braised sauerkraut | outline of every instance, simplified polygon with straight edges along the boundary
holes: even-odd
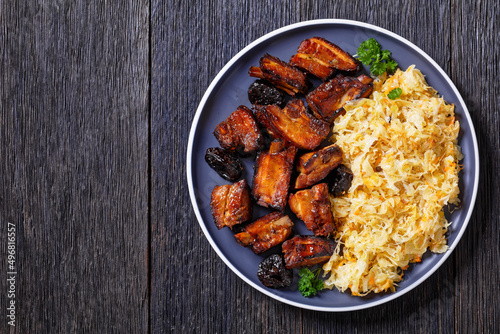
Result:
[[[351,169],[354,175],[351,188],[344,197],[331,198],[334,216],[336,220],[339,245],[328,263],[323,266],[326,276],[325,286],[331,289],[335,287],[343,292],[349,288],[353,295],[364,295],[371,292],[394,291],[396,286],[403,278],[403,271],[411,262],[419,262],[427,249],[438,254],[447,251],[446,231],[450,224],[445,217],[443,207],[449,204],[459,204],[458,176],[462,155],[457,140],[460,125],[454,116],[454,106],[438,96],[436,91],[427,84],[421,72],[412,65],[405,71],[398,70],[390,77],[379,77],[374,83],[374,91],[370,98],[354,101],[345,106],[346,113],[335,121],[333,139],[344,151],[343,163]],[[402,89],[401,97],[391,100],[386,95],[395,88]]]

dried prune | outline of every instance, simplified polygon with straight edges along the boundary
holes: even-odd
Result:
[[[220,176],[229,181],[233,182],[237,180],[241,177],[243,170],[243,165],[240,159],[234,155],[227,151],[221,148],[216,147],[214,148],[208,148],[206,152],[205,159],[209,166],[217,172]]]
[[[286,268],[283,256],[277,254],[273,254],[267,258],[262,261],[259,265],[257,275],[262,284],[267,287],[272,288],[281,288],[286,287],[291,285],[293,278],[293,271]]]
[[[346,166],[341,164],[336,168],[328,175],[327,179],[329,187],[329,191],[333,196],[338,197],[346,194],[350,187],[353,179],[353,174],[351,170]]]
[[[258,80],[251,84],[248,90],[248,96],[249,100],[252,104],[267,105],[274,104],[282,106],[284,102],[284,96],[282,92],[269,83],[262,80]]]

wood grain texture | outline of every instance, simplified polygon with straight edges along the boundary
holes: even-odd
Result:
[[[185,155],[190,123],[203,93],[217,73],[238,51],[257,38],[277,28],[300,21],[323,18],[338,18],[359,20],[386,28],[406,38],[424,50],[451,76],[456,72],[468,72],[465,89],[471,91],[480,84],[469,66],[468,53],[458,56],[454,43],[471,44],[461,39],[479,30],[469,31],[457,40],[457,18],[461,16],[474,23],[480,15],[470,16],[469,8],[459,8],[448,1],[429,2],[426,6],[416,1],[396,1],[390,5],[382,1],[341,1],[333,2],[307,1],[256,2],[246,1],[241,3],[202,1],[188,8],[180,2],[158,2],[152,5],[152,233],[152,270],[151,323],[152,333],[167,330],[183,332],[244,333],[336,333],[353,332],[386,333],[469,332],[475,329],[493,332],[497,327],[498,308],[482,305],[484,301],[493,302],[496,295],[477,294],[476,289],[486,286],[498,292],[492,285],[498,283],[498,276],[480,277],[487,269],[484,264],[497,268],[499,263],[497,254],[488,250],[498,244],[498,231],[483,245],[478,234],[473,241],[461,242],[453,256],[423,284],[396,300],[369,310],[339,314],[322,313],[298,309],[278,302],[256,291],[231,272],[217,256],[205,239],[192,211],[185,182]],[[497,98],[493,95],[498,83],[483,73],[483,78],[489,78],[487,92],[482,98],[488,107],[489,123],[483,136],[496,141],[498,149],[498,119]],[[492,204],[498,197],[498,187],[491,187],[482,196],[492,196],[488,204],[479,202],[471,226],[484,219],[490,223],[492,231],[498,230],[498,211]],[[489,54],[488,66],[498,59],[488,42],[476,42],[479,47],[484,47],[483,52]],[[492,10],[494,3],[481,2],[479,15]],[[486,312],[479,316],[471,313],[467,303],[474,303],[476,311]],[[472,278],[477,286],[471,290],[466,281]],[[475,247],[475,264],[468,253]],[[498,160],[498,150],[489,159]],[[498,26],[490,33],[498,37]],[[493,175],[488,167],[481,172]],[[477,233],[474,227],[468,235]],[[479,318],[483,324],[473,324]],[[497,162],[493,169],[499,171]]]
[[[146,332],[148,323],[147,258],[148,162],[148,107],[149,67],[148,31],[149,7],[147,1],[96,2],[74,1],[1,1],[1,25],[0,148],[1,152],[0,197],[2,260],[2,280],[0,333],[111,333]],[[17,228],[17,327],[7,326],[6,317],[5,252],[4,245],[7,222],[15,223]]]
[[[500,71],[500,64],[498,40],[500,35],[498,2],[492,1],[452,1],[452,14],[454,18],[452,25],[452,60],[451,77],[464,98],[472,118],[477,133],[480,159],[480,182],[476,208],[468,228],[454,255],[458,268],[457,272],[455,293],[457,297],[456,304],[456,328],[465,333],[498,333],[500,329],[500,272],[499,268],[500,260],[500,180],[498,176],[500,171],[500,85],[496,74]],[[475,67],[474,59],[481,65]]]
[[[89,4],[83,1],[0,1],[0,267],[0,333],[389,333],[499,333],[499,297],[500,165],[499,55],[499,13],[496,1],[436,1],[423,5],[421,1],[333,1],[210,1],[100,1]],[[476,208],[462,241],[442,267],[421,285],[397,299],[372,309],[345,313],[326,313],[304,310],[278,302],[252,288],[237,276],[218,257],[203,234],[191,207],[186,180],[186,152],[190,126],[200,99],[219,70],[242,48],[266,33],[292,23],[319,18],[335,18],[359,20],[391,30],[416,44],[433,58],[454,81],[469,108],[478,136],[481,158],[481,180]],[[7,303],[6,292],[7,226],[9,222],[17,225],[17,326],[9,327],[4,316]]]

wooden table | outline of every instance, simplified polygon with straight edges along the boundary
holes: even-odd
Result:
[[[1,333],[328,333],[366,332],[371,333],[492,333],[500,331],[499,268],[500,190],[499,42],[499,7],[496,1],[419,1],[195,1],[61,1],[17,1],[0,1],[0,185]],[[372,309],[347,313],[326,313],[303,310],[279,302],[255,290],[236,276],[213,251],[197,223],[188,195],[185,166],[188,133],[197,105],[213,77],[238,51],[263,34],[292,23],[319,18],[351,19],[378,25],[408,39],[429,54],[453,80],[469,108],[477,132],[481,159],[481,177],[476,207],[465,235],[446,263],[424,283],[402,297]],[[9,281],[8,251],[15,248],[14,279]],[[15,327],[8,325],[10,301],[15,300]],[[10,235],[15,246],[7,246]]]

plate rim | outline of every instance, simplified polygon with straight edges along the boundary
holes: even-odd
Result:
[[[437,271],[448,258],[459,243],[467,227],[474,209],[477,195],[479,180],[479,153],[475,129],[467,107],[458,89],[443,69],[426,53],[417,46],[403,37],[388,30],[369,23],[344,19],[318,19],[299,22],[276,29],[260,37],[249,44],[232,57],[216,75],[205,92],[199,104],[192,122],[189,135],[187,150],[186,168],[189,193],[192,206],[202,231],[212,247],[227,266],[244,281],[255,289],[276,300],[297,307],[316,311],[331,312],[345,312],[366,309],[383,304],[402,296],[415,288]],[[317,25],[345,25],[370,29],[387,35],[398,40],[417,52],[433,65],[446,81],[458,98],[461,107],[469,125],[472,139],[475,162],[474,184],[469,208],[461,228],[458,232],[457,236],[446,252],[442,254],[441,259],[425,274],[403,290],[397,291],[385,298],[355,306],[337,307],[327,307],[310,305],[293,301],[273,294],[256,284],[235,268],[218,247],[205,226],[195,196],[192,175],[192,156],[194,139],[200,117],[208,99],[211,95],[215,87],[223,76],[232,66],[237,61],[251,49],[263,42],[275,36],[294,29]]]

